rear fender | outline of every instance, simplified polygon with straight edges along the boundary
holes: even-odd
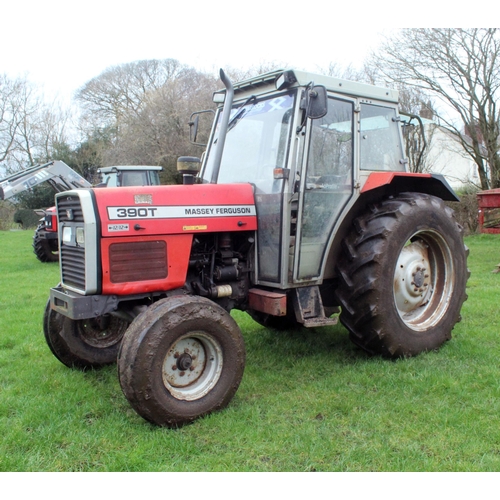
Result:
[[[378,191],[380,196],[395,195],[399,193],[408,191],[424,193],[438,197],[446,201],[459,201],[458,197],[443,176],[439,174],[384,172],[374,172],[369,175],[361,190],[361,195],[376,190]]]
[[[432,195],[447,201],[459,201],[459,199],[442,175],[436,174],[423,174],[388,172],[376,172],[370,174],[363,186],[357,199],[349,211],[345,214],[332,242],[325,267],[324,280],[334,277],[335,264],[339,257],[341,249],[341,243],[351,229],[353,221],[365,211],[369,205],[389,196],[395,196],[403,192],[417,192]]]

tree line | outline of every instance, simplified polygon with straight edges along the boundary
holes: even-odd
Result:
[[[164,168],[162,183],[176,183],[176,159],[183,155],[200,156],[201,150],[189,142],[187,123],[193,111],[213,108],[212,92],[222,86],[216,76],[193,68],[173,59],[137,61],[109,68],[85,83],[73,96],[79,114],[76,123],[72,112],[45,100],[40,90],[23,77],[15,78],[0,74],[0,177],[23,168],[52,159],[61,159],[92,182],[96,181],[96,172],[99,167],[116,164],[137,164],[160,165]],[[499,30],[486,28],[470,29],[403,29],[390,36],[372,53],[362,69],[341,68],[333,63],[318,72],[374,84],[396,87],[400,92],[402,112],[432,116],[436,122],[447,127],[462,145],[463,153],[475,161],[480,181],[479,189],[500,188],[499,127],[499,111],[496,104],[500,85],[500,47]],[[416,128],[408,127],[406,145],[411,168],[416,171],[423,141]],[[233,69],[228,72],[234,81],[276,68],[276,64],[270,63],[259,68]],[[418,168],[430,170],[424,159]]]

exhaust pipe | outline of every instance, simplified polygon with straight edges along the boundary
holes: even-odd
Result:
[[[226,88],[226,92],[222,114],[218,138],[217,137],[217,142],[214,161],[214,167],[212,173],[211,183],[216,183],[223,154],[225,141],[228,129],[229,120],[234,97],[234,89],[231,82],[222,69],[220,69],[220,78]]]

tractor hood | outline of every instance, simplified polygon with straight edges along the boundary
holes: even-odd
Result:
[[[222,185],[203,184],[187,186],[183,185],[97,189],[93,190],[98,209],[101,226],[101,237],[131,236],[163,234],[181,234],[205,232],[236,231],[257,230],[257,222],[253,188],[251,184],[228,184]]]

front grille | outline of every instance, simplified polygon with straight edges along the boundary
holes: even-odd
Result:
[[[110,278],[112,283],[119,283],[149,280],[165,279],[168,273],[166,243],[160,240],[158,241],[115,243],[111,244],[109,250]]]
[[[60,262],[63,285],[70,286],[85,291],[86,287],[85,274],[85,247],[73,246],[60,244]],[[71,225],[83,225],[84,219],[80,199],[77,195],[66,195],[57,197],[57,209],[60,227]]]
[[[57,198],[57,207],[59,222],[68,222],[73,223],[77,222],[84,223],[83,211],[81,206],[80,199],[77,195],[69,195],[67,196],[61,196]]]
[[[64,284],[78,289],[85,290],[85,249],[82,247],[71,247],[63,245],[63,247],[60,253],[60,258],[62,274],[62,279]]]

